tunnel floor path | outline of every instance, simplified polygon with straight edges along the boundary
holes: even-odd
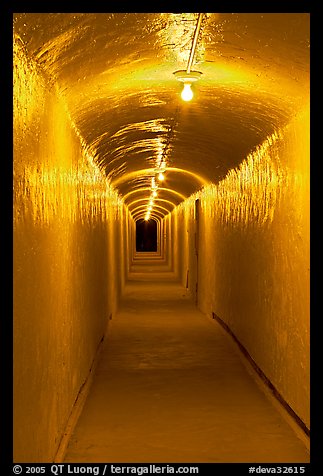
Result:
[[[309,462],[309,453],[304,443],[261,389],[240,358],[231,339],[219,325],[198,310],[181,285],[170,280],[160,280],[157,274],[146,277],[146,281],[138,274],[138,280],[133,276],[126,286],[126,290],[118,312],[110,322],[107,336],[90,391],[79,419],[69,442],[64,461],[69,462],[141,463],[266,462]]]

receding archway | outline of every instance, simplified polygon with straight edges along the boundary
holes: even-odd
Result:
[[[148,220],[140,219],[136,221],[136,252],[157,252],[157,222],[152,219]]]

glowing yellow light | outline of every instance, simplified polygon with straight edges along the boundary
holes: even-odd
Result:
[[[180,71],[176,71],[172,74],[174,74],[177,80],[183,82],[183,89],[181,95],[182,99],[185,101],[190,101],[193,97],[193,92],[191,88],[192,83],[198,81],[202,74],[200,71],[192,71],[178,70]]]
[[[158,195],[157,191],[155,189],[152,193],[152,194],[153,197],[157,197]]]
[[[163,181],[165,178],[164,174],[161,172],[158,174],[158,179],[159,181]]]
[[[186,82],[185,84],[184,82],[184,86],[182,91],[181,96],[184,101],[190,101],[193,97],[193,92],[191,88],[191,83]]]

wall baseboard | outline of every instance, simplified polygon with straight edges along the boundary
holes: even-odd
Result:
[[[104,342],[106,338],[108,327],[108,325],[100,341],[93,359],[92,364],[90,368],[87,376],[80,388],[72,408],[63,434],[58,447],[57,451],[53,460],[53,463],[63,463],[68,445],[70,439],[79,418],[83,409],[84,405],[90,390],[97,365],[100,360]],[[108,324],[112,317],[112,313],[108,318]]]
[[[308,438],[310,437],[310,430],[303,421],[290,406],[265,374],[253,359],[247,350],[235,335],[230,328],[219,316],[212,312],[212,319],[217,321],[221,326],[231,337],[237,345],[239,349],[247,361],[265,386],[288,414],[292,419],[300,430],[303,432],[305,437]]]

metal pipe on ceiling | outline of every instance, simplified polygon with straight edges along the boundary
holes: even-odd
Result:
[[[194,57],[200,30],[203,16],[203,13],[199,13],[199,14],[195,30],[193,40],[189,58],[187,66],[187,71],[186,69],[187,74],[190,74],[191,68],[193,61]]]

